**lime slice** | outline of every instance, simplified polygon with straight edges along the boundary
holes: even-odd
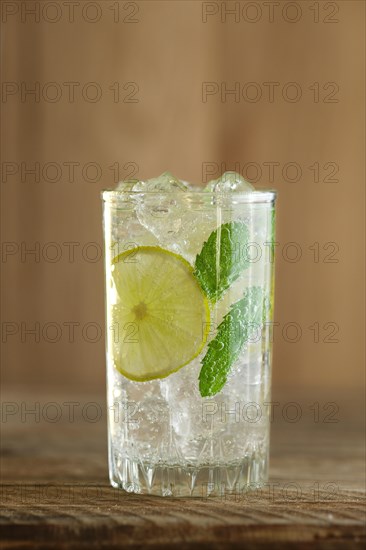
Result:
[[[116,293],[115,304],[112,309],[113,325],[113,355],[115,367],[125,376],[131,380],[142,381],[165,377],[181,368],[197,356],[203,348],[209,331],[210,315],[208,302],[193,274],[193,268],[184,258],[167,250],[153,246],[142,246],[124,252],[113,259],[112,276]]]

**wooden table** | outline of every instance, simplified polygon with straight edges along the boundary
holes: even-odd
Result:
[[[364,435],[361,410],[347,406],[328,418],[329,411],[322,402],[318,411],[313,399],[304,399],[300,404],[302,417],[296,422],[285,421],[281,413],[287,400],[280,402],[272,427],[271,472],[269,484],[259,492],[203,499],[173,499],[136,496],[110,488],[107,477],[106,432],[103,399],[62,396],[46,397],[15,395],[3,397],[2,422],[2,491],[1,548],[17,549],[36,548],[65,549],[101,547],[110,548],[246,548],[364,548],[366,539],[365,526],[365,494]],[[36,413],[27,414],[26,407],[35,409]],[[75,415],[73,421],[69,411],[73,406]],[[71,401],[80,405],[63,405]]]

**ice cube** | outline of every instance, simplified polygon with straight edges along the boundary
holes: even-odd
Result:
[[[186,211],[184,217],[182,227],[180,234],[180,242],[184,255],[190,262],[194,262],[196,255],[200,253],[204,242],[208,239],[210,235],[217,227],[217,216],[215,210],[208,212],[204,212]]]
[[[187,186],[183,182],[178,179],[169,172],[165,172],[159,176],[145,181],[141,181],[134,185],[133,190],[141,192],[148,192],[167,193],[179,191],[187,191]]]
[[[219,178],[215,180],[210,181],[205,187],[205,191],[212,192],[226,193],[227,192],[241,192],[241,193],[254,191],[256,189],[239,174],[233,171],[227,171]]]
[[[119,181],[116,187],[116,190],[122,192],[129,192],[136,189],[133,188],[139,183],[139,179],[127,179],[129,180]]]
[[[168,172],[166,172],[159,177],[150,179],[145,182],[140,182],[134,187],[134,191],[147,192],[139,198],[137,209],[137,215],[140,223],[154,235],[158,239],[160,244],[167,246],[176,244],[177,237],[182,227],[182,218],[184,210],[183,205],[180,201],[181,195],[188,189],[183,183]]]
[[[170,421],[175,444],[179,452],[189,460],[196,460],[200,454],[204,443],[204,436],[211,426],[203,422],[202,417],[202,399],[199,393],[197,381],[199,372],[201,367],[199,359],[197,357],[190,365],[181,369],[175,373],[161,381],[161,390],[167,402],[171,404],[170,409]]]

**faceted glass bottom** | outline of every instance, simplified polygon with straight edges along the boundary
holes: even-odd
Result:
[[[162,463],[151,464],[127,458],[119,459],[118,470],[112,460],[110,471],[111,475],[110,479],[113,487],[122,489],[130,493],[176,497],[195,497],[206,498],[210,496],[223,496],[227,494],[239,494],[262,487],[268,478],[268,456],[255,454],[236,463],[226,464],[190,466],[170,465]]]

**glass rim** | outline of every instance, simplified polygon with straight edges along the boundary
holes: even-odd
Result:
[[[147,196],[150,197],[172,197],[201,198],[218,198],[228,200],[234,203],[250,204],[255,203],[265,203],[274,202],[277,198],[277,191],[274,189],[257,189],[253,191],[245,192],[219,192],[186,190],[188,191],[166,192],[144,191],[124,191],[116,189],[106,189],[101,192],[102,201],[111,203],[123,200]]]

